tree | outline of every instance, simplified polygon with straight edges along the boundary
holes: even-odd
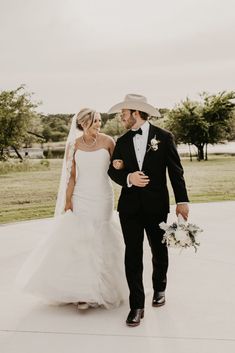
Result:
[[[30,93],[26,92],[23,85],[14,90],[10,91],[2,91],[0,94],[0,159],[3,160],[7,158],[7,149],[10,147],[14,149],[20,159],[23,159],[18,150],[22,145],[27,135],[27,132],[30,127],[30,124],[33,118],[37,117],[37,114],[34,109],[39,105],[32,102]]]
[[[168,117],[169,112],[170,110],[166,108],[160,108],[159,111],[161,116],[159,117],[150,117],[150,120],[149,120],[152,124],[157,126],[161,128],[165,128]]]
[[[46,141],[46,142],[51,141],[55,142],[59,141],[63,141],[67,138],[69,131],[71,122],[72,114],[50,114],[46,116],[42,115],[41,118],[42,126],[43,126],[42,130],[42,134]]]
[[[119,116],[117,115],[119,114],[112,114],[108,120],[106,122],[104,126],[103,128],[102,126],[102,132],[103,132],[114,137],[116,136],[120,136],[125,130],[122,124]]]
[[[110,114],[106,113],[100,113],[101,117],[102,124],[102,128],[104,128],[107,122],[114,119],[119,114],[114,113]]]
[[[24,139],[24,147],[32,147],[32,145],[33,143],[37,142],[44,143],[42,142],[46,139],[45,138],[42,134],[43,130],[43,128],[40,116],[34,116],[30,121],[27,132],[27,134]]]
[[[235,141],[235,111],[234,109],[233,115],[231,119],[231,124],[230,129],[231,127],[231,132],[228,138],[228,141]]]
[[[232,100],[235,98],[235,92],[222,92],[216,95],[209,95],[208,93],[204,93],[201,95],[204,100],[202,115],[205,120],[208,124],[208,129],[207,138],[205,141],[205,145],[211,144],[222,143],[230,138],[232,134],[233,130],[234,116],[234,111],[235,105]],[[206,149],[206,160],[207,158],[207,147]]]
[[[176,137],[176,143],[186,143],[190,145],[195,145],[198,151],[198,160],[207,159],[207,152],[205,155],[205,148],[209,144],[213,144],[223,142],[228,138],[231,133],[232,127],[232,122],[234,111],[234,104],[231,100],[235,97],[235,92],[223,92],[216,95],[210,95],[204,92],[201,96],[203,100],[202,102],[192,101],[188,98],[182,102],[169,112],[166,127],[173,131]]]
[[[176,139],[176,143],[185,143],[191,145],[195,145],[198,150],[198,159],[202,159],[204,144],[206,143],[204,142],[207,137],[208,125],[201,115],[202,107],[200,103],[192,101],[188,98],[184,101],[183,101],[173,109],[169,111],[168,115],[168,119],[166,123],[166,127],[174,133]]]

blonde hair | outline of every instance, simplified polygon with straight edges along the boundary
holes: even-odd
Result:
[[[95,114],[96,112],[94,110],[87,108],[85,108],[83,109],[77,113],[77,126],[79,130],[83,130],[83,126],[82,125],[90,123],[89,127],[93,125]]]

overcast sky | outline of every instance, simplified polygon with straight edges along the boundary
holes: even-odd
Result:
[[[181,100],[187,97],[194,98],[202,91],[214,93],[224,90],[235,90],[235,4],[234,0],[106,0],[0,0],[0,90],[14,89],[24,82],[28,91],[35,92],[35,99],[42,100],[40,111],[46,113],[73,113],[86,106],[105,112],[113,105],[123,100],[125,93],[138,93],[147,96],[149,102],[158,107],[172,107]]]

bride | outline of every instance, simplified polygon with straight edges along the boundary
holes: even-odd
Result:
[[[69,135],[67,140],[60,184],[56,205],[53,231],[45,237],[27,260],[20,272],[17,280],[21,287],[35,295],[54,303],[76,303],[79,309],[86,309],[90,306],[102,306],[106,308],[116,307],[121,303],[125,290],[125,279],[123,265],[123,251],[121,231],[119,224],[113,217],[113,192],[111,182],[107,174],[111,156],[114,148],[114,142],[112,138],[100,132],[101,122],[100,114],[90,109],[83,109],[73,117]]]

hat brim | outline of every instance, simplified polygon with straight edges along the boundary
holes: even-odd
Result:
[[[155,108],[151,105],[147,103],[141,102],[130,102],[124,101],[115,105],[109,109],[108,114],[117,113],[121,111],[123,109],[127,109],[141,111],[146,113],[150,115],[151,116],[157,117],[161,117],[161,115],[158,109]]]

